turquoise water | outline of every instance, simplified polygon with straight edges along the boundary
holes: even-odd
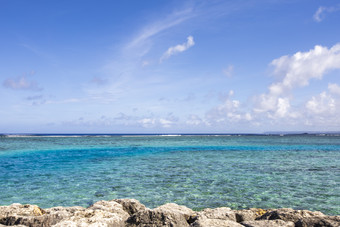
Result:
[[[300,135],[280,136],[147,136],[47,137],[42,136],[26,137],[0,137],[0,179],[1,183],[0,206],[18,202],[36,204],[44,208],[55,206],[87,206],[98,200],[109,200],[117,198],[135,198],[151,208],[171,201],[198,210],[204,208],[226,206],[235,209],[255,207],[268,208],[289,207],[297,209],[319,210],[327,214],[340,214],[340,137],[334,136]]]

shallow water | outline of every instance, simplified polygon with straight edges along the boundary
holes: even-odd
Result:
[[[334,136],[301,135],[279,136],[234,136],[141,136],[53,137],[36,136],[32,137],[0,137],[0,178],[1,184],[0,205],[8,205],[15,202],[36,204],[44,208],[55,206],[72,206],[76,205],[87,206],[98,200],[109,200],[117,198],[136,198],[147,206],[152,208],[168,202],[174,202],[197,210],[207,207],[215,207],[226,206],[235,209],[255,207],[268,208],[289,207],[297,209],[319,210],[327,214],[340,214],[340,137]]]

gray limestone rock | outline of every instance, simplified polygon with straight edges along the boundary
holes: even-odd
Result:
[[[294,222],[289,221],[287,222],[286,222],[282,220],[278,219],[276,220],[266,220],[248,221],[242,222],[241,224],[246,227],[293,227],[295,226]]]
[[[295,226],[298,227],[317,227],[321,226],[328,227],[339,227],[340,225],[340,216],[317,216],[313,217],[306,217],[301,219],[295,223]]]
[[[109,201],[98,201],[88,208],[78,207],[55,207],[46,209],[42,209],[35,205],[24,205],[16,203],[9,206],[0,206],[0,226],[11,226],[50,227],[48,226],[63,227],[73,226],[75,227],[88,226],[95,227],[99,226],[136,227],[160,227],[164,226],[173,227],[233,227],[249,226],[260,227],[274,226],[281,227],[317,227],[321,226],[332,227],[340,227],[340,216],[328,216],[318,211],[298,210],[294,210],[290,208],[286,208],[266,210],[255,208],[244,210],[232,210],[226,207],[222,207],[213,209],[208,209],[199,212],[195,212],[189,208],[172,203],[165,204],[154,209],[148,209],[138,201],[133,199],[118,199]]]
[[[14,225],[22,225],[34,227],[37,226],[50,226],[56,223],[62,219],[62,215],[55,215],[48,212],[35,205],[28,205],[30,204],[24,205],[16,203],[9,206],[0,206],[0,224],[9,226]]]
[[[242,227],[244,226],[234,221],[223,219],[212,219],[204,217],[202,217],[198,219],[189,226],[194,227]]]
[[[126,226],[131,227],[147,227],[145,226],[152,227],[170,226],[173,227],[182,227],[189,226],[188,222],[193,214],[195,216],[195,212],[190,209],[189,208],[172,203],[166,204],[152,210],[150,209],[146,209],[138,212],[132,215],[126,222]]]
[[[141,204],[138,200],[132,199],[116,199],[112,201],[114,201],[122,205],[123,209],[128,213],[130,214],[128,215],[133,215],[135,213],[139,211],[144,210],[146,209],[145,205]]]
[[[81,211],[75,212],[73,216],[63,220],[55,225],[55,227],[68,226],[114,226],[121,227],[125,226],[125,221],[129,218],[129,214],[124,210],[122,205],[114,201],[98,201],[91,206],[86,209]]]
[[[249,221],[253,221],[258,217],[269,211],[258,208],[249,208],[251,209],[237,210],[233,212],[235,212],[236,220],[236,221],[240,223],[240,222]]]
[[[271,220],[280,219],[286,221],[291,221],[295,223],[301,219],[309,217],[321,216],[319,217],[325,216],[324,214],[318,211],[298,210],[294,210],[290,208],[280,208],[282,209],[278,209],[272,210],[268,212],[257,218],[255,219],[258,220]]]

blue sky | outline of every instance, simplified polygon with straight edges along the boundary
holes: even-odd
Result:
[[[281,131],[340,131],[340,1],[323,0],[193,1],[132,1],[36,1],[2,0],[0,4],[0,105],[0,133],[223,133]]]

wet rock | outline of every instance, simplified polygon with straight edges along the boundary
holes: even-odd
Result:
[[[295,226],[294,222],[289,221],[287,222],[286,222],[282,220],[278,219],[276,220],[266,220],[248,221],[242,222],[241,224],[246,227],[293,227]]]
[[[138,200],[132,199],[116,199],[112,201],[114,201],[122,205],[123,209],[130,215],[132,215],[137,212],[146,209],[145,205],[141,204]]]
[[[325,216],[324,214],[318,211],[298,210],[294,210],[290,208],[280,208],[282,209],[278,209],[272,210],[257,218],[255,219],[258,220],[271,220],[280,219],[286,221],[291,221],[295,223],[299,221],[301,219],[309,217],[322,216],[320,217]]]
[[[295,223],[295,226],[298,227],[317,227],[321,226],[328,227],[339,227],[340,225],[340,216],[318,216],[314,217],[306,217],[301,219]]]
[[[175,226],[182,227],[189,226],[188,222],[191,218],[191,216],[195,215],[195,212],[190,209],[189,208],[172,203],[170,203],[156,208],[152,210],[150,209],[146,209],[138,212],[132,215],[126,222],[126,226],[131,227],[135,227],[139,226],[142,227],[146,226],[151,227],[157,227],[166,226],[177,227]]]

